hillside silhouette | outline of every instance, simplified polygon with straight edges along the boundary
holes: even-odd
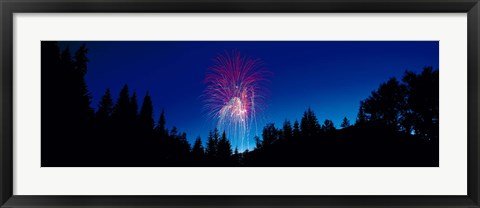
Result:
[[[174,127],[167,129],[166,124],[168,120],[165,115],[168,109],[162,109],[159,118],[153,118],[154,105],[152,101],[152,95],[147,92],[140,94],[132,93],[126,83],[115,101],[112,97],[110,89],[106,89],[99,103],[91,104],[91,96],[84,78],[88,70],[88,48],[84,45],[72,54],[68,47],[62,52],[55,41],[41,41],[41,92],[42,99],[41,118],[42,124],[41,147],[41,167],[238,167],[242,166],[251,167],[438,167],[439,160],[439,72],[426,66],[421,73],[405,72],[401,80],[392,78],[383,83],[366,98],[360,102],[357,118],[354,122],[344,118],[338,129],[332,121],[327,119],[321,121],[310,108],[306,109],[300,121],[287,120],[277,128],[272,122],[263,127],[262,135],[254,138],[257,146],[252,150],[241,153],[233,148],[225,133],[212,128],[207,138],[197,137],[192,145],[188,142],[187,134]],[[91,105],[97,105],[96,111]]]

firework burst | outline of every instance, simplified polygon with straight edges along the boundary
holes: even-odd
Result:
[[[267,80],[265,77],[269,71],[262,67],[262,62],[257,59],[252,59],[249,57],[243,56],[236,50],[231,53],[226,53],[223,55],[219,55],[214,59],[214,63],[209,69],[205,81],[207,85],[204,95],[205,107],[210,117],[217,121],[217,127],[221,132],[225,131],[232,142],[232,144],[242,150],[249,147],[249,132],[253,129],[256,133],[256,115],[264,104],[264,96],[266,92],[264,84]]]

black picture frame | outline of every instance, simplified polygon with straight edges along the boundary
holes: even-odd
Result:
[[[0,58],[1,70],[0,111],[1,115],[0,162],[0,204],[4,207],[109,207],[113,206],[132,207],[265,207],[367,207],[375,206],[398,207],[436,207],[440,206],[453,207],[480,207],[479,152],[479,131],[478,126],[479,110],[480,48],[480,20],[480,7],[479,0],[338,0],[230,0],[176,0],[87,0],[83,1],[51,0],[0,0],[1,21],[1,53]],[[256,13],[260,12],[271,13],[315,13],[319,12],[342,13],[467,13],[468,23],[468,195],[464,196],[306,196],[35,196],[13,195],[13,107],[13,13],[86,13],[115,13],[119,12],[136,13],[146,13],[163,12],[168,13],[209,12]]]

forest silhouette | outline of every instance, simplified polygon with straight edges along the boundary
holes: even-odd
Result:
[[[210,130],[207,138],[197,137],[193,144],[188,143],[186,132],[179,132],[176,127],[166,128],[167,119],[163,108],[158,119],[153,118],[153,105],[150,93],[145,92],[140,106],[136,92],[131,93],[126,83],[121,90],[116,101],[112,99],[110,88],[106,90],[96,109],[92,108],[91,97],[84,78],[87,72],[88,50],[86,46],[82,46],[72,55],[68,47],[61,51],[56,41],[41,41],[41,48],[41,135],[41,167],[243,167],[435,167],[439,166],[439,71],[426,66],[421,73],[406,71],[400,81],[393,77],[382,84],[365,99],[361,101],[356,121],[350,121],[345,117],[338,130],[332,120],[319,121],[312,108],[306,109],[301,119],[293,121],[287,120],[278,128],[271,122],[262,129],[262,135],[254,138],[256,145],[252,151],[240,152],[233,148],[225,132],[220,132],[216,129]]]

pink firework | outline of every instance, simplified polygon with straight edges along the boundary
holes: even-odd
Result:
[[[249,133],[253,126],[256,128],[256,113],[263,104],[263,100],[265,92],[264,84],[266,80],[265,75],[269,72],[262,67],[260,60],[242,56],[238,51],[234,51],[230,54],[220,55],[215,58],[213,66],[209,68],[205,81],[207,85],[205,92],[205,106],[209,113],[210,117],[217,121],[217,127],[221,132],[225,131],[233,144],[243,150],[246,140],[248,149],[249,143]]]

